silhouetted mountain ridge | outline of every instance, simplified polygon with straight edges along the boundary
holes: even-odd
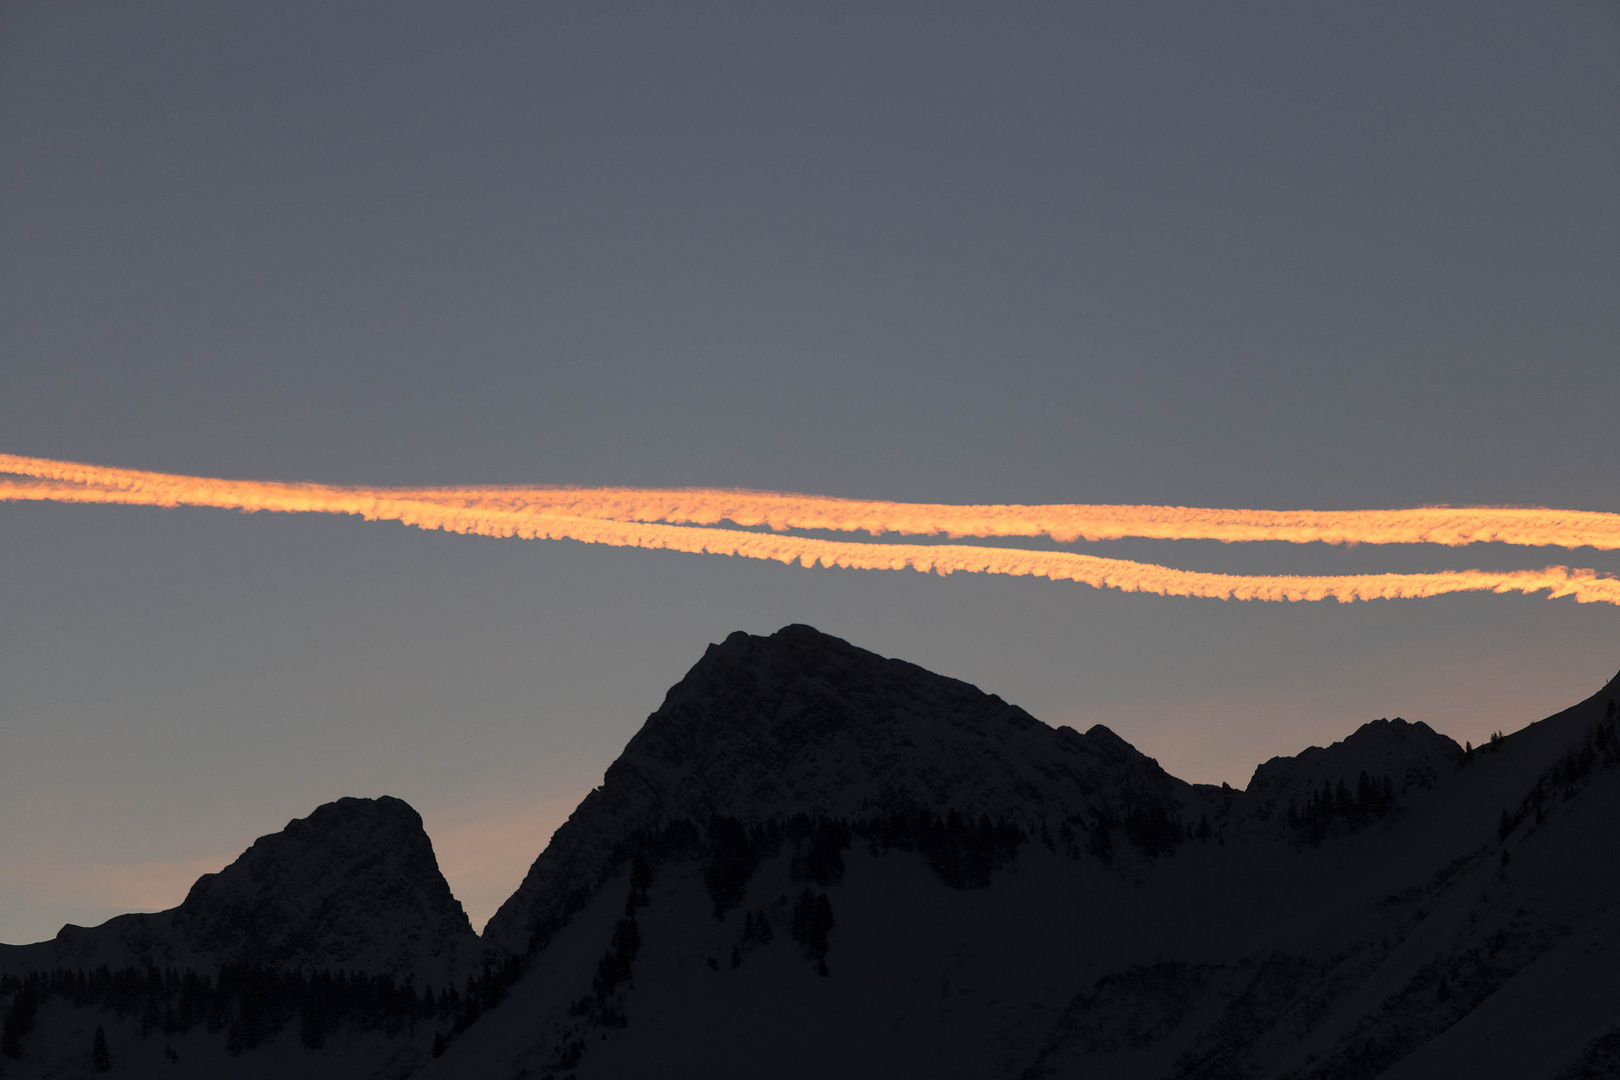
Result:
[[[94,928],[65,925],[54,941],[29,947],[52,966],[93,968],[102,964],[212,969],[222,964],[251,964],[290,970],[351,970],[442,984],[464,978],[481,953],[478,939],[439,869],[419,814],[401,799],[386,796],[375,799],[345,798],[323,805],[279,832],[260,837],[239,858],[218,873],[202,875],[179,906],[160,913],[123,915]]]
[[[444,882],[417,814],[398,799],[340,799],[260,840],[220,874],[205,875],[176,910],[65,929],[54,942],[0,950],[0,973],[67,967],[46,979],[0,982],[6,1025],[0,1069],[18,1077],[77,1074],[93,1022],[105,1022],[121,1072],[146,1076],[606,1077],[674,1073],[710,1076],[1166,1077],[1172,1080],[1573,1077],[1620,1074],[1620,845],[1611,826],[1620,813],[1620,676],[1582,703],[1468,753],[1421,722],[1373,720],[1338,742],[1260,764],[1246,791],[1183,783],[1106,728],[1052,728],[990,694],[799,625],[762,637],[738,633],[706,650],[547,845],[479,942]],[[400,984],[464,980],[462,993],[422,996]],[[198,987],[149,965],[219,971]],[[300,973],[334,968],[373,973],[361,981]]]
[[[766,638],[736,632],[708,652],[674,688],[535,862],[523,884],[485,928],[485,942],[513,952],[524,952],[535,929],[556,917],[573,894],[592,888],[615,847],[630,837],[681,819],[703,824],[718,815],[753,823],[802,815],[849,820],[926,812],[1013,823],[1031,833],[1058,831],[1065,822],[1083,824],[1142,805],[1164,806],[1178,816],[1202,804],[1192,789],[1101,725],[1082,735],[1068,727],[1051,728],[993,695],[902,661],[886,659],[804,625],[792,625]]]
[[[1416,787],[1428,788],[1462,762],[1463,748],[1452,739],[1434,731],[1422,722],[1410,723],[1398,717],[1393,720],[1381,719],[1364,724],[1345,739],[1326,748],[1311,747],[1291,757],[1276,757],[1258,766],[1245,792],[1257,804],[1271,803],[1292,793],[1346,781],[1353,788],[1361,772],[1390,778],[1398,795]]]

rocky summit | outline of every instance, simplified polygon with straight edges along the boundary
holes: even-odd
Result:
[[[387,796],[375,799],[341,798],[257,841],[221,872],[201,876],[180,906],[160,913],[123,915],[93,929],[66,925],[54,941],[30,948],[55,965],[93,968],[103,964],[214,969],[224,964],[249,964],[287,969],[356,971],[441,984],[465,978],[480,953],[480,942],[440,871],[419,814],[404,801]]]

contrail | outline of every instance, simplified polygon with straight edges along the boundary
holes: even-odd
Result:
[[[1535,593],[1620,605],[1620,579],[1555,565],[1541,570],[1498,572],[1472,570],[1429,573],[1331,576],[1258,576],[1192,572],[1151,564],[1072,553],[978,546],[863,543],[718,528],[584,517],[543,509],[453,504],[402,489],[366,489],[190,477],[0,456],[0,469],[37,479],[0,482],[0,499],[162,506],[202,506],[255,511],[340,513],[471,535],[572,540],[616,546],[730,555],[802,565],[870,569],[906,569],[943,574],[966,572],[1043,577],[1157,595],[1281,601],[1411,598],[1472,591]]]
[[[390,498],[461,507],[610,520],[690,525],[716,525],[727,522],[746,527],[882,534],[1001,538],[1045,536],[1059,542],[1132,538],[1348,544],[1431,544],[1454,546],[1491,542],[1517,545],[1620,550],[1620,513],[1508,507],[1428,507],[1394,510],[1336,511],[1285,511],[1121,505],[960,505],[903,503],[780,493],[709,489],[449,487],[379,489]],[[201,479],[70,463],[0,454],[0,472],[124,490],[156,491],[190,489]],[[290,491],[316,485],[272,485]],[[321,491],[361,490],[320,487]]]
[[[1592,547],[1602,550],[1620,550],[1620,514],[1513,507],[1428,507],[1398,510],[1344,511],[1279,511],[1146,505],[962,505],[903,503],[723,489],[465,488],[402,489],[408,497],[457,505],[546,512],[617,520],[709,525],[729,521],[739,526],[884,534],[1000,538],[1045,536],[1060,542],[1132,538],[1348,544],[1435,544],[1454,546],[1491,542],[1525,546]]]

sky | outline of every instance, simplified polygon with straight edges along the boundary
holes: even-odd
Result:
[[[938,503],[1123,503],[1332,510],[1482,503],[1620,512],[1620,10],[1610,3],[1186,4],[53,3],[0,3],[0,452],[204,476],[364,485],[543,484],[730,487]],[[455,535],[332,516],[0,502],[0,942],[28,942],[130,910],[163,909],[262,835],[338,796],[395,794],[420,810],[451,884],[479,928],[633,733],[711,641],[801,622],[992,691],[1051,724],[1105,724],[1187,780],[1244,785],[1256,764],[1397,714],[1475,743],[1587,697],[1620,668],[1620,609],[1530,595],[1287,604],[1153,597],[1043,580],[792,567],[717,556]],[[1062,548],[1213,572],[1331,574],[1570,565],[1620,573],[1618,553],[1483,545],[1461,548],[1114,540]]]

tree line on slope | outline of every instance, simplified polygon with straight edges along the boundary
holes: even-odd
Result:
[[[1595,724],[1552,765],[1543,772],[1513,810],[1504,809],[1499,817],[1497,832],[1499,843],[1504,843],[1525,819],[1533,816],[1535,825],[1540,825],[1555,798],[1566,802],[1580,792],[1593,773],[1620,763],[1620,722],[1615,701],[1610,699],[1604,719]],[[1507,739],[1492,736],[1492,748],[1500,746]]]
[[[390,976],[351,972],[283,970],[252,964],[225,964],[215,974],[131,966],[115,970],[103,965],[93,970],[63,968],[0,978],[0,999],[10,998],[0,1028],[0,1055],[20,1059],[40,1006],[52,998],[63,998],[77,1008],[104,1008],[121,1017],[139,1016],[142,1038],[155,1032],[173,1038],[200,1027],[212,1034],[223,1034],[229,1053],[237,1054],[270,1041],[296,1020],[302,1045],[316,1051],[340,1031],[414,1036],[420,1023],[447,1024],[451,1032],[463,1029],[500,998],[511,975],[503,968],[487,968],[469,977],[464,991],[451,987],[436,992],[432,986],[419,990]]]
[[[1324,782],[1321,789],[1313,791],[1303,800],[1291,800],[1286,816],[1287,823],[1298,830],[1305,840],[1313,847],[1321,844],[1335,825],[1340,825],[1347,831],[1353,833],[1387,814],[1394,805],[1395,799],[1392,781],[1388,775],[1372,777],[1364,769],[1360,773],[1354,793],[1341,778],[1336,784]]]

